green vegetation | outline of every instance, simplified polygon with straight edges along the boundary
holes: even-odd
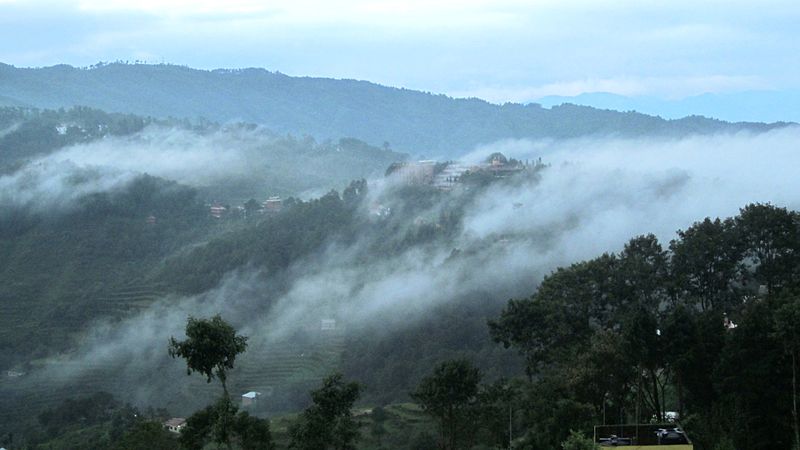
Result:
[[[227,373],[234,368],[236,356],[244,352],[247,346],[247,337],[236,334],[235,329],[218,315],[208,319],[198,319],[190,317],[186,327],[187,340],[179,341],[170,337],[169,354],[174,358],[178,357],[186,359],[187,373],[198,372],[206,377],[208,384],[215,378],[219,380],[224,391],[215,404],[195,413],[187,419],[186,426],[180,437],[181,446],[188,449],[203,448],[210,440],[219,445],[224,444],[230,450],[236,441],[243,450],[272,450],[273,446],[268,421],[251,416],[246,412],[237,413],[238,407],[232,403],[227,386]]]
[[[535,448],[558,448],[558,443],[567,438],[571,429],[590,430],[594,423],[664,422],[666,411],[677,411],[697,448],[710,449],[729,438],[738,449],[790,448],[797,439],[795,356],[797,336],[794,323],[800,283],[796,270],[800,261],[800,214],[767,204],[754,204],[744,207],[735,219],[702,221],[681,232],[666,252],[652,235],[633,238],[619,254],[608,254],[561,269],[546,277],[535,294],[527,299],[511,300],[499,318],[489,323],[494,338],[524,355],[529,383],[523,389],[526,434],[523,439]]]
[[[0,94],[13,102],[33,105],[42,108],[55,108],[85,105],[105,110],[157,117],[202,117],[223,123],[241,120],[263,124],[278,134],[311,135],[321,139],[334,139],[344,136],[358,137],[375,146],[387,142],[400,151],[431,156],[455,157],[478,145],[511,138],[566,138],[591,135],[670,136],[746,130],[761,131],[773,126],[760,124],[732,124],[695,116],[677,120],[668,120],[632,112],[618,112],[568,104],[546,109],[537,104],[512,104],[494,105],[478,99],[458,99],[410,90],[385,87],[363,81],[288,76],[260,69],[202,71],[178,66],[111,63],[83,69],[63,65],[36,69],[17,68],[0,63]]]
[[[355,442],[359,439],[360,435],[357,422],[352,418],[352,409],[361,392],[358,383],[345,382],[341,374],[335,374],[324,379],[320,388],[311,392],[313,404],[301,414],[298,421],[288,430],[292,440],[289,445],[289,449],[308,450],[348,450],[355,449]]]
[[[390,186],[377,193],[362,179],[308,201],[285,197],[279,211],[261,211],[254,183],[219,188],[234,206],[216,219],[203,197],[214,185],[196,189],[148,175],[135,176],[123,186],[81,195],[50,210],[14,203],[0,219],[0,399],[0,444],[12,448],[199,448],[220,444],[234,448],[501,448],[572,449],[593,447],[585,437],[594,424],[667,421],[667,412],[675,411],[698,448],[788,448],[800,442],[797,397],[800,320],[800,218],[796,212],[767,204],[746,205],[733,219],[705,219],[678,233],[666,248],[652,235],[636,236],[620,251],[558,269],[546,277],[533,295],[508,301],[503,278],[426,309],[423,317],[406,310],[368,323],[348,322],[349,329],[324,329],[320,323],[370,279],[364,278],[342,290],[332,283],[330,298],[315,307],[310,317],[293,318],[277,341],[245,340],[220,318],[189,320],[186,341],[171,340],[171,355],[186,358],[188,369],[223,382],[221,399],[203,382],[158,382],[173,362],[163,353],[140,365],[130,361],[105,365],[103,358],[72,359],[74,349],[96,337],[84,334],[98,323],[111,330],[157,303],[164,311],[195,294],[198,306],[213,300],[204,295],[241,270],[268,273],[270,283],[256,283],[239,316],[266,317],[291,292],[302,298],[304,291],[293,284],[296,274],[334,266],[334,274],[378,270],[380,261],[411,254],[422,260],[435,255],[445,270],[503,240],[508,236],[462,239],[465,213],[489,189],[536,184],[543,165],[504,177],[480,170],[465,175],[459,188],[446,192],[419,185]],[[359,172],[398,155],[354,140],[321,143],[273,136],[265,148],[330,167],[374,156]],[[10,111],[1,139],[24,139],[25,121],[50,129],[65,120],[89,122],[93,109],[52,112]],[[13,173],[25,160],[69,144],[96,141],[103,135],[55,132],[59,140],[42,139],[3,164]],[[145,413],[97,390],[105,389],[138,406],[169,407],[188,413],[188,426],[179,439],[160,428],[167,413]],[[229,393],[279,386],[268,404],[241,412]],[[98,114],[119,137],[138,132],[147,123],[127,116]],[[102,178],[102,172],[78,171],[66,184],[70,192]],[[208,123],[191,133],[251,133],[246,125],[223,129]],[[56,382],[49,378],[54,366],[68,374]],[[152,390],[149,395],[126,383],[133,379]],[[326,188],[333,176],[308,182]],[[286,177],[281,186],[303,186],[299,183]],[[330,169],[338,178],[352,172]],[[284,414],[307,407],[300,415]]]
[[[166,122],[127,114],[111,114],[87,107],[75,106],[67,110],[44,110],[16,107],[0,107],[0,173],[4,173],[7,168],[20,160],[51,152],[64,146],[90,142],[106,136],[124,136],[133,134],[142,130],[148,125],[156,123],[166,124]]]
[[[478,402],[478,386],[481,378],[480,371],[467,360],[455,360],[445,362],[435,368],[433,375],[423,379],[411,397],[420,404],[424,411],[436,419],[440,432],[441,449],[454,450],[462,448],[470,448],[477,425],[479,407]]]
[[[177,341],[174,337],[170,338],[169,353],[172,358],[186,358],[187,374],[196,371],[205,376],[209,383],[215,378],[219,380],[222,385],[225,396],[227,396],[227,372],[232,369],[237,355],[244,352],[247,346],[247,337],[236,335],[235,330],[218,315],[208,319],[197,319],[190,316],[186,328],[187,339],[183,341]]]

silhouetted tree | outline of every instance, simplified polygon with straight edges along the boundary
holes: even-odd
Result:
[[[360,395],[360,386],[353,382],[345,382],[341,374],[334,374],[324,379],[320,388],[311,392],[313,404],[302,413],[298,422],[290,428],[291,443],[289,448],[301,450],[350,450],[355,448],[355,442],[359,439],[358,423],[352,418],[351,408]]]
[[[424,411],[433,417],[439,424],[442,449],[453,450],[463,448],[469,448],[475,431],[478,408],[478,393],[481,376],[480,372],[469,360],[459,359],[444,362],[435,368],[433,374],[423,379],[411,396],[414,400],[420,404]]]

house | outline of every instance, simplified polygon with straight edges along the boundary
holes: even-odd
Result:
[[[322,319],[321,322],[321,328],[320,326],[321,331],[331,331],[336,329],[336,320],[334,319]]]
[[[172,418],[163,423],[164,427],[169,431],[175,433],[180,433],[186,425],[186,419],[182,418]]]
[[[281,197],[277,196],[272,196],[262,203],[263,211],[267,213],[275,213],[279,212],[282,208],[282,201]]]
[[[611,447],[622,450],[693,450],[693,445],[684,431],[675,423],[665,424],[646,424],[604,425],[594,427],[594,442],[602,448]]]
[[[227,209],[227,208],[221,205],[215,203],[215,204],[210,207],[210,215],[216,219],[220,219],[225,213]]]
[[[259,392],[251,391],[242,395],[241,402],[241,407],[246,407],[254,405],[257,401],[258,397],[262,394]]]
[[[152,215],[151,215],[146,218],[146,222],[148,225],[152,225],[156,224],[157,220],[156,216]]]
[[[723,314],[723,324],[726,330],[730,330],[734,329],[738,327],[738,325],[736,324],[727,317],[727,314]]]

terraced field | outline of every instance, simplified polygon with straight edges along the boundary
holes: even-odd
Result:
[[[268,346],[264,345],[249,347],[239,367],[236,371],[233,387],[245,392],[254,391],[266,393],[282,385],[298,382],[313,381],[319,381],[339,366],[341,354],[345,344],[345,335],[342,329],[321,331],[315,343],[303,345],[298,345],[287,342]]]

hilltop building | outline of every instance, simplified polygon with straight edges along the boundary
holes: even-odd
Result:
[[[500,153],[493,153],[482,163],[471,165],[467,165],[457,162],[438,162],[431,160],[425,160],[414,162],[402,162],[394,163],[387,169],[386,176],[393,176],[402,183],[408,185],[428,185],[444,191],[451,190],[463,181],[462,177],[471,174],[486,174],[500,178],[510,176],[523,171],[541,166],[541,159],[535,161],[533,167],[524,161],[513,159],[508,159]]]
[[[265,200],[262,204],[262,211],[269,213],[275,213],[279,212],[282,208],[282,201],[281,197],[277,196],[272,196]]]
[[[227,209],[227,208],[223,206],[216,203],[210,207],[210,215],[216,219],[220,219],[225,213]]]
[[[435,176],[432,185],[438,189],[447,191],[452,189],[456,184],[460,182],[460,177],[469,170],[469,167],[459,163],[449,163],[444,169]]]
[[[169,431],[175,433],[180,433],[186,425],[186,419],[182,418],[172,418],[163,423],[164,427]]]

